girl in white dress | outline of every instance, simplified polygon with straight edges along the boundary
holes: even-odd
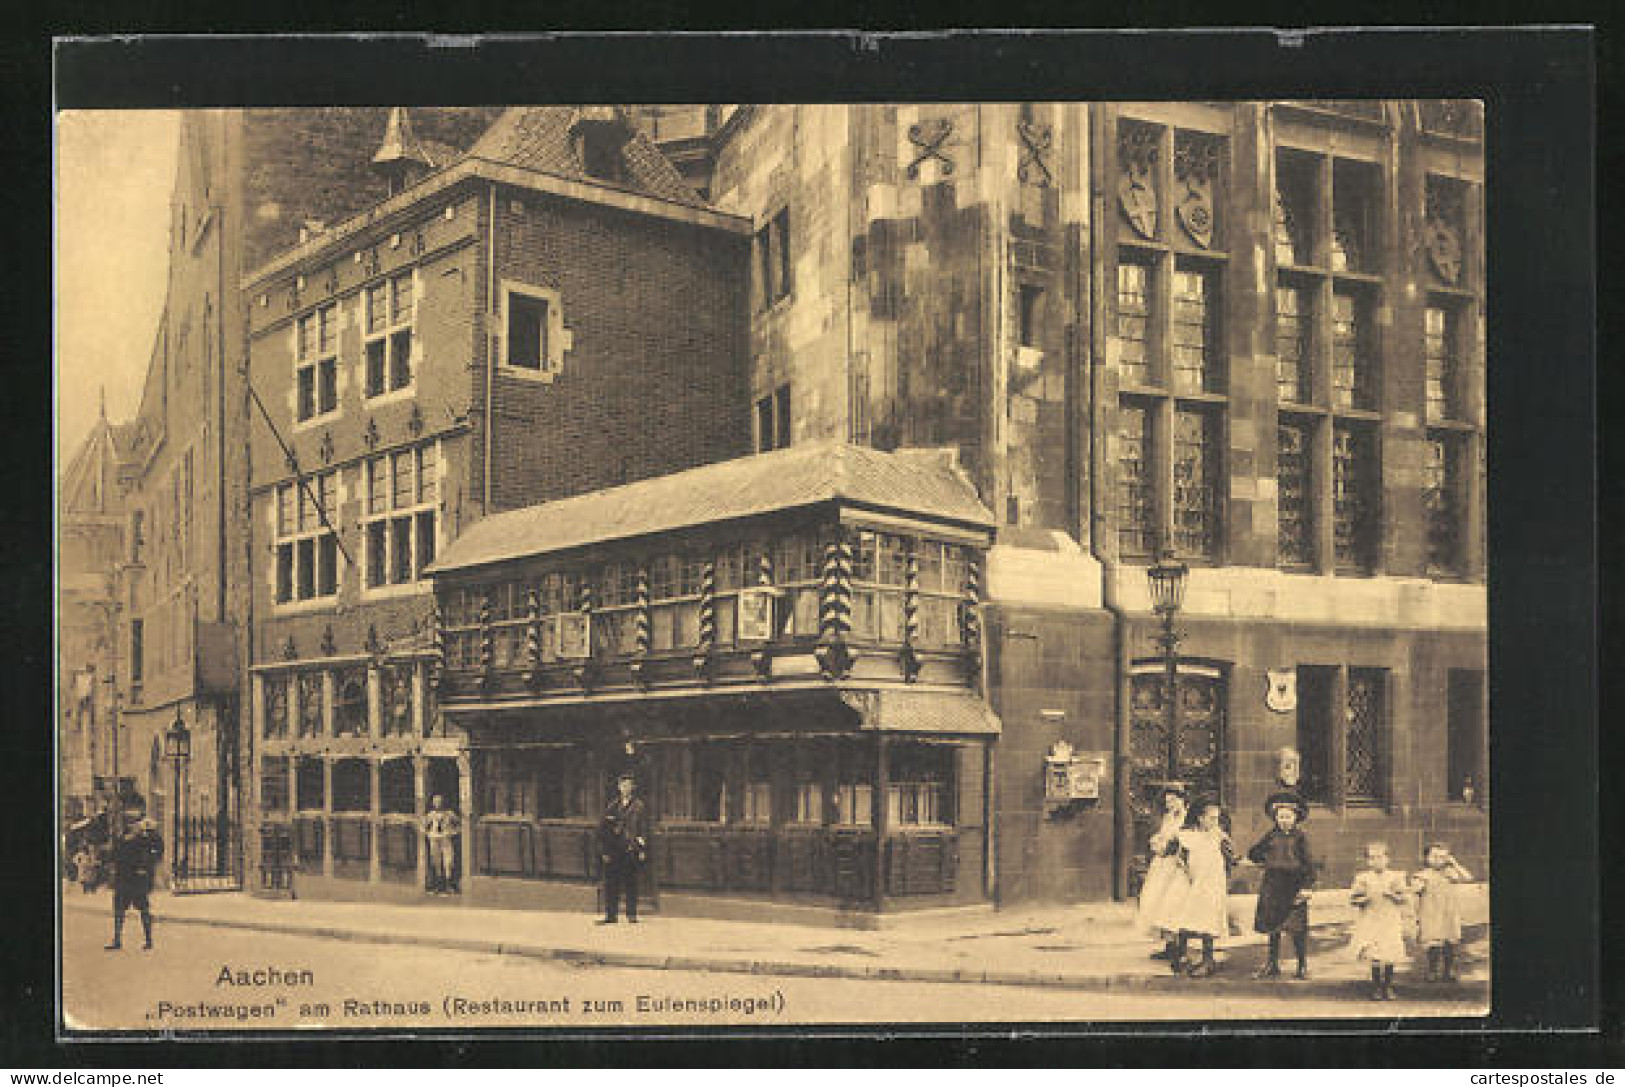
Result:
[[[1222,809],[1216,802],[1200,804],[1197,827],[1180,831],[1178,838],[1189,876],[1189,889],[1184,899],[1179,921],[1178,952],[1181,960],[1190,937],[1199,936],[1202,944],[1202,960],[1188,971],[1190,977],[1207,977],[1215,974],[1214,940],[1228,934],[1228,884],[1233,852],[1229,836],[1221,827]]]
[[[1136,921],[1137,927],[1163,941],[1164,947],[1152,957],[1167,958],[1176,967],[1183,956],[1176,956],[1179,912],[1189,887],[1188,874],[1177,853],[1178,836],[1187,819],[1187,800],[1179,785],[1170,785],[1163,793],[1163,815],[1157,829],[1150,838],[1151,861],[1140,891]]]
[[[1456,884],[1472,881],[1470,873],[1456,861],[1446,843],[1432,842],[1424,850],[1424,867],[1411,881],[1411,890],[1417,897],[1418,932],[1417,941],[1427,952],[1427,981],[1454,982],[1456,952],[1462,937],[1461,911]]]
[[[1405,957],[1404,932],[1404,907],[1409,896],[1405,873],[1390,869],[1388,848],[1384,843],[1371,842],[1365,848],[1366,870],[1358,873],[1351,888],[1350,902],[1359,912],[1352,930],[1350,946],[1356,957],[1371,961],[1372,1000],[1395,1000],[1393,988],[1394,963]]]

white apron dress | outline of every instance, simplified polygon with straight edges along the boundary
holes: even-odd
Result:
[[[1196,935],[1223,937],[1228,935],[1228,869],[1224,851],[1227,835],[1221,830],[1188,829],[1179,832],[1179,840],[1186,855],[1189,874],[1189,886],[1180,910],[1178,928]]]
[[[1163,856],[1168,843],[1178,838],[1183,818],[1172,814],[1165,814],[1159,827],[1150,840],[1152,859],[1140,891],[1136,920],[1137,927],[1154,936],[1177,932],[1183,903],[1190,886],[1189,878],[1179,856]]]
[[[1387,898],[1387,891],[1406,892],[1405,874],[1394,869],[1380,873],[1367,871],[1358,874],[1351,888],[1352,893],[1365,895],[1367,900],[1365,906],[1356,906],[1357,918],[1352,928],[1350,950],[1356,958],[1392,964],[1405,958],[1404,928],[1406,917],[1404,904]]]
[[[1457,888],[1449,871],[1426,868],[1417,874],[1414,881],[1417,893],[1418,943],[1425,948],[1460,942],[1462,935],[1461,914]]]

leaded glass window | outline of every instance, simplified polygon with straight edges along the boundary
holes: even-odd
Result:
[[[299,727],[298,731],[300,736],[316,736],[322,734],[324,714],[323,673],[316,671],[306,671],[297,674],[299,702]]]
[[[335,736],[359,736],[368,733],[368,696],[365,670],[361,668],[348,668],[336,673],[335,721],[334,726]]]
[[[1427,419],[1432,420],[1452,419],[1457,415],[1456,390],[1456,324],[1453,311],[1441,306],[1428,306],[1425,311],[1425,339]]]
[[[1367,571],[1373,566],[1377,503],[1376,444],[1370,428],[1356,424],[1339,423],[1334,431],[1333,448],[1333,537],[1335,562],[1340,569]]]
[[[411,731],[412,687],[413,664],[385,664],[380,669],[380,725],[384,735],[408,735]]]
[[[1196,269],[1180,268],[1175,271],[1173,281],[1172,363],[1175,389],[1179,392],[1219,391],[1223,384],[1215,360],[1213,276],[1208,272]]]
[[[1151,415],[1146,405],[1123,404],[1118,413],[1118,501],[1119,547],[1122,554],[1129,556],[1151,556],[1157,544],[1155,504],[1152,476],[1152,446]]]
[[[1331,266],[1334,271],[1369,272],[1373,253],[1372,214],[1377,189],[1374,167],[1340,159],[1335,163],[1333,185],[1333,230],[1331,250]]]
[[[1427,552],[1429,573],[1458,573],[1461,565],[1461,538],[1460,479],[1462,458],[1460,454],[1459,439],[1450,434],[1430,433],[1426,444],[1423,495],[1427,521]]]
[[[1345,750],[1344,801],[1351,803],[1374,803],[1383,800],[1385,691],[1385,673],[1382,669],[1350,668],[1347,674],[1347,698]]]
[[[1119,362],[1122,384],[1145,385],[1150,383],[1148,347],[1150,316],[1150,270],[1148,265],[1124,259],[1118,264],[1117,331],[1119,342]]]
[[[288,735],[289,721],[289,707],[288,702],[289,680],[286,675],[274,675],[265,677],[263,685],[265,705],[264,734],[266,738],[283,738]]]
[[[1354,292],[1339,291],[1333,294],[1332,393],[1334,407],[1368,410],[1375,408],[1375,364],[1372,356],[1370,310],[1365,298]]]
[[[1276,338],[1277,356],[1278,400],[1289,403],[1309,403],[1311,396],[1311,362],[1310,333],[1312,325],[1311,292],[1303,287],[1283,285],[1276,290],[1277,315]]]
[[[1316,168],[1314,160],[1282,153],[1277,161],[1274,219],[1274,242],[1277,265],[1308,265],[1313,263],[1313,225],[1315,220],[1314,175]]]
[[[1175,413],[1173,449],[1173,506],[1176,548],[1182,555],[1210,557],[1216,554],[1218,535],[1218,468],[1219,450],[1217,416],[1210,410],[1180,410]]]
[[[1312,566],[1314,561],[1313,479],[1311,469],[1311,424],[1306,421],[1282,421],[1278,427],[1278,544],[1280,564],[1286,566]]]

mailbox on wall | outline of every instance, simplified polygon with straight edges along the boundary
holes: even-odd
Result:
[[[1078,801],[1098,801],[1101,796],[1101,785],[1107,761],[1105,755],[1098,753],[1075,753],[1068,741],[1056,741],[1045,758],[1045,801],[1053,805],[1068,805]]]

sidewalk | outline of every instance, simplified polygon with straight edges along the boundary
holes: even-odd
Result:
[[[153,912],[163,926],[199,925],[343,940],[519,956],[590,965],[790,976],[1061,987],[1082,990],[1115,990],[1349,994],[1369,973],[1344,950],[1352,914],[1343,893],[1318,895],[1312,908],[1311,982],[1251,980],[1264,957],[1263,938],[1249,931],[1220,942],[1221,974],[1208,980],[1174,977],[1165,963],[1148,958],[1155,944],[1134,930],[1132,905],[1114,903],[1016,908],[974,915],[921,916],[913,923],[877,930],[834,929],[778,922],[758,923],[654,915],[637,924],[598,925],[592,915],[431,905],[400,906],[308,900],[266,900],[239,893],[178,896],[154,892]],[[1402,964],[1396,981],[1417,997],[1489,1000],[1486,895],[1483,884],[1465,888],[1466,945],[1460,958],[1464,982],[1457,986],[1429,985]],[[110,908],[108,892],[87,896],[68,885],[63,908],[106,915]],[[1252,898],[1232,898],[1232,917],[1250,930]]]

